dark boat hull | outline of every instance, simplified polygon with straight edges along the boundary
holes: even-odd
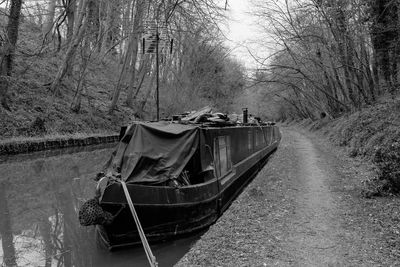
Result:
[[[147,215],[153,218],[166,217],[170,218],[170,222],[163,224],[149,226],[141,222],[148,241],[151,242],[155,242],[164,240],[191,233],[202,229],[210,225],[216,221],[219,216],[215,208],[218,200],[214,199],[208,203],[196,204],[192,206],[182,207],[171,207],[167,208],[161,206],[157,207],[145,207],[138,205],[134,205],[139,217],[139,218]],[[97,226],[97,231],[103,241],[109,249],[113,249],[121,247],[136,245],[141,243],[140,238],[131,214],[124,214],[118,224],[112,227],[106,226]],[[193,217],[189,220],[185,221],[181,220],[182,214],[192,214]],[[119,231],[122,229],[126,230],[123,232]],[[146,212],[142,212],[145,208]],[[207,214],[203,212],[207,210]]]
[[[159,187],[152,187],[136,185],[128,185],[129,192],[147,238],[151,242],[165,240],[200,230],[214,223],[266,163],[269,157],[277,148],[279,141],[278,138],[267,147],[233,165],[232,170],[224,176],[206,183],[183,188]],[[139,244],[140,240],[136,226],[127,206],[116,218],[111,225],[96,227],[101,240],[110,249],[132,245]],[[106,190],[101,203],[103,209],[115,214],[121,208],[121,204],[127,203],[120,184],[113,184]]]

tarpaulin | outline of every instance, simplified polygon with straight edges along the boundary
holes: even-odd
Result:
[[[145,123],[139,122],[130,126],[121,140],[108,163],[107,169],[121,174],[121,178],[128,183],[141,183],[156,184],[164,182],[171,178],[178,177],[199,146],[199,128],[195,126],[186,125],[167,122],[159,122]]]

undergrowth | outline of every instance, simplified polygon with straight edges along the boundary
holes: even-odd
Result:
[[[393,193],[400,193],[400,99],[383,102],[363,109],[352,114],[348,114],[334,120],[324,119],[316,121],[303,121],[301,124],[312,130],[318,130],[328,137],[334,144],[347,148],[349,156],[354,157],[358,156],[363,157],[373,163],[376,170],[377,176],[374,180],[366,181],[365,192],[366,196],[380,195],[388,192]]]
[[[13,67],[13,75],[9,78],[10,86],[8,91],[9,95],[7,103],[8,108],[0,108],[0,141],[57,135],[68,135],[76,133],[97,134],[118,132],[120,126],[130,122],[134,117],[135,111],[121,103],[126,96],[126,92],[122,89],[120,101],[117,108],[112,115],[107,113],[118,76],[119,60],[111,55],[107,58],[91,57],[85,79],[80,111],[76,112],[71,110],[71,105],[75,92],[80,69],[74,66],[72,74],[66,77],[55,93],[49,91],[49,86],[54,78],[63,59],[63,52],[57,53],[55,43],[47,44],[41,48],[38,44],[42,44],[41,28],[32,22],[25,20],[20,25],[15,61]],[[4,21],[0,21],[0,27],[5,26]],[[79,59],[80,55],[75,55]]]
[[[361,156],[371,161],[375,164],[378,176],[375,180],[367,182],[367,186],[366,195],[378,195],[385,192],[400,193],[400,101],[396,100],[369,107],[357,112],[347,117],[343,117],[336,121],[331,123],[330,139],[339,145],[349,147],[349,156]]]

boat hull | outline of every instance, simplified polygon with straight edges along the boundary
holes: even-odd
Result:
[[[252,180],[265,164],[270,156],[276,149],[279,142],[275,141],[270,145],[238,163],[233,166],[232,171],[224,176],[204,184],[180,188],[162,187],[153,187],[128,184],[128,189],[144,231],[149,242],[154,242],[174,238],[206,228],[215,222],[241,192],[246,185]],[[129,208],[126,206],[110,225],[97,226],[97,232],[102,242],[110,249],[139,244],[140,238]],[[101,204],[103,209],[115,214],[121,207],[127,203],[120,184],[112,184],[104,193]]]

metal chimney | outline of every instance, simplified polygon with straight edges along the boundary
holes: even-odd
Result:
[[[244,108],[242,109],[243,111],[243,123],[248,123],[248,108]]]

